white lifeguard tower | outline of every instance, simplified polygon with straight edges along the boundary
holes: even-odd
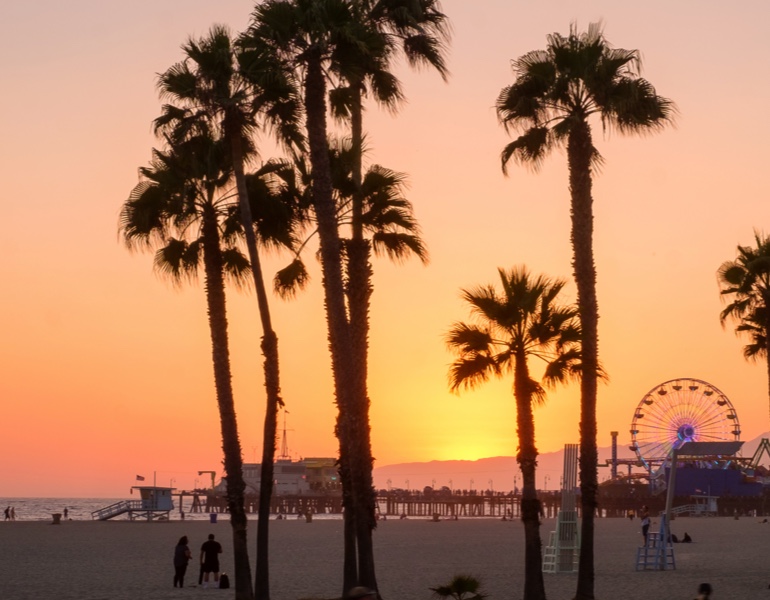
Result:
[[[172,494],[175,488],[154,486],[134,486],[130,489],[139,491],[140,499],[136,500],[121,501],[93,512],[91,517],[95,520],[108,520],[126,513],[131,521],[139,519],[150,521],[157,520],[168,520],[170,511],[174,508]]]
[[[564,444],[564,462],[561,495],[561,506],[557,519],[556,530],[551,532],[548,545],[543,549],[542,568],[544,573],[577,572],[578,568],[580,551],[580,541],[578,515],[576,505],[576,497],[579,448],[577,444]]]

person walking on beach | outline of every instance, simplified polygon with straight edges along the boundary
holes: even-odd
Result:
[[[648,538],[647,538],[650,525],[650,516],[648,506],[644,505],[640,514],[644,544],[646,547]]]
[[[174,587],[184,587],[184,578],[189,561],[192,557],[188,544],[188,540],[187,536],[182,536],[175,548],[173,563],[175,571],[174,578]]]
[[[222,552],[222,547],[217,541],[216,543],[214,534],[209,534],[208,540],[202,544],[200,558],[203,574],[203,588],[208,587],[209,577],[210,572],[214,574],[214,587],[218,587],[219,579],[219,556]]]
[[[8,506],[5,510],[4,512],[5,518],[6,521],[11,519],[10,512],[10,506]]]

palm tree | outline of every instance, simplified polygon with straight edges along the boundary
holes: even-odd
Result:
[[[557,297],[566,283],[561,280],[552,280],[544,276],[533,277],[524,266],[507,271],[499,269],[502,294],[491,285],[463,291],[462,297],[470,306],[475,323],[455,322],[446,337],[447,345],[459,356],[450,367],[449,379],[451,390],[475,388],[493,376],[500,378],[513,373],[513,393],[516,400],[518,449],[516,458],[522,474],[522,520],[525,532],[525,570],[524,597],[530,600],[545,600],[545,592],[542,569],[539,511],[535,480],[537,457],[533,405],[545,399],[544,389],[532,376],[529,363],[530,358],[537,358],[545,364],[543,383],[550,385],[578,375],[580,332],[576,308],[557,304]]]
[[[728,320],[736,322],[736,334],[747,334],[751,342],[744,347],[744,358],[751,360],[765,359],[768,376],[768,393],[770,398],[770,237],[754,230],[755,246],[737,246],[737,258],[721,265],[718,271],[718,278],[723,299],[729,298],[732,300],[719,315],[723,327]]]
[[[587,32],[579,33],[573,25],[567,37],[556,33],[549,35],[547,49],[529,52],[512,62],[516,82],[500,91],[496,105],[499,120],[505,127],[521,132],[520,136],[504,148],[501,158],[504,173],[510,158],[537,168],[552,148],[566,145],[568,162],[572,225],[573,269],[583,333],[584,371],[581,384],[580,451],[580,477],[582,512],[581,545],[576,600],[594,599],[594,520],[598,487],[596,414],[598,367],[598,305],[596,293],[596,272],[593,254],[593,207],[592,188],[593,168],[602,160],[592,140],[591,117],[598,114],[604,128],[614,128],[623,133],[641,133],[658,130],[672,121],[676,108],[671,101],[656,94],[654,87],[639,75],[640,59],[638,51],[612,48],[604,36],[600,24],[590,24]]]
[[[171,102],[163,107],[163,113],[155,122],[155,129],[175,141],[183,139],[201,129],[212,129],[227,142],[230,152],[242,223],[249,256],[263,334],[261,344],[266,394],[266,408],[264,420],[260,488],[259,517],[257,527],[256,593],[259,598],[269,598],[269,508],[273,485],[273,467],[275,456],[278,409],[284,405],[280,392],[278,339],[273,327],[254,226],[245,172],[245,162],[256,153],[252,140],[260,116],[275,127],[283,141],[302,145],[303,139],[297,128],[299,106],[291,81],[280,78],[280,68],[275,71],[270,88],[259,88],[247,82],[240,76],[239,66],[230,33],[226,27],[215,24],[206,37],[199,39],[190,38],[182,48],[186,58],[159,75],[158,86],[162,96]]]
[[[283,65],[287,80],[297,79],[303,82],[304,115],[312,174],[312,200],[318,228],[328,331],[336,399],[339,411],[336,431],[340,444],[340,472],[351,493],[345,492],[346,512],[354,516],[367,509],[364,499],[371,495],[365,473],[371,473],[371,464],[360,431],[368,425],[356,421],[356,398],[363,372],[362,358],[353,351],[347,311],[342,259],[343,249],[338,230],[327,139],[327,75],[338,76],[342,64],[340,58],[369,47],[373,54],[380,51],[379,39],[356,18],[348,0],[268,0],[256,6],[249,28],[241,38],[242,64],[255,82],[261,82],[265,72],[253,66],[268,62]],[[359,535],[358,566],[356,570],[351,547],[346,543],[343,590],[359,584],[375,589],[373,548]]]
[[[363,166],[364,140],[363,125],[364,97],[369,94],[379,103],[394,111],[403,99],[399,81],[391,72],[391,61],[400,51],[412,66],[429,66],[435,68],[446,80],[447,72],[444,55],[444,42],[448,37],[447,20],[436,0],[366,0],[351,3],[357,19],[368,26],[376,37],[377,42],[367,46],[362,53],[357,46],[348,46],[350,51],[341,57],[340,73],[344,84],[332,91],[332,106],[337,117],[350,119],[353,167],[352,172],[353,191],[351,209],[352,236],[346,243],[347,298],[348,302],[351,342],[361,365],[356,378],[355,404],[359,426],[352,434],[360,439],[358,447],[367,454],[365,464],[369,467],[362,473],[361,496],[359,503],[363,508],[355,524],[346,519],[347,540],[352,538],[354,528],[359,548],[370,546],[372,533],[376,526],[374,489],[372,479],[373,458],[370,438],[369,415],[370,401],[367,388],[370,297],[372,293],[371,245],[364,235],[363,208]],[[365,549],[359,562],[366,560],[369,554]],[[359,564],[360,569],[367,570],[374,567]]]
[[[244,504],[245,485],[242,470],[242,457],[232,391],[224,281],[228,277],[239,283],[248,271],[248,259],[237,249],[238,230],[226,225],[231,222],[231,208],[224,189],[232,173],[221,165],[229,165],[227,147],[202,135],[190,138],[167,151],[154,150],[151,165],[140,170],[143,179],[133,190],[121,210],[120,231],[129,248],[150,249],[158,247],[155,257],[155,268],[177,282],[194,278],[203,263],[217,400],[219,408],[227,488],[227,499],[233,533],[236,598],[246,600],[251,598],[250,569],[246,539],[247,520]]]
[[[480,581],[472,576],[468,575],[455,575],[448,584],[429,589],[434,592],[434,596],[438,598],[450,598],[456,600],[484,600],[488,596],[480,591],[481,585]]]

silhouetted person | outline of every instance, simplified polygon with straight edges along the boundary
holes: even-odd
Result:
[[[647,544],[648,538],[647,538],[650,525],[650,516],[648,507],[645,505],[643,507],[640,515],[642,528],[642,533],[645,547]]]
[[[219,554],[222,553],[222,547],[217,541],[216,543],[214,534],[209,534],[208,539],[201,547],[201,554],[200,558],[203,572],[203,588],[208,587],[209,578],[209,574],[213,573],[214,577],[215,587],[218,587],[219,577]]]
[[[192,557],[188,544],[188,540],[187,536],[182,536],[175,548],[173,562],[175,571],[174,578],[174,587],[184,587],[184,578],[189,561]]]
[[[683,543],[691,543],[692,541],[692,539],[686,531],[682,540]]]

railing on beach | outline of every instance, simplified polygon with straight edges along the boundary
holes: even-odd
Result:
[[[132,500],[128,501],[121,501],[92,512],[92,520],[106,520],[133,510],[139,510],[141,507],[141,501],[137,500]]]

